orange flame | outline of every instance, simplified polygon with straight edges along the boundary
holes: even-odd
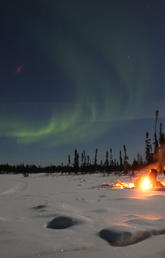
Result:
[[[144,176],[146,177],[141,178],[140,182],[139,187],[141,190],[151,190],[153,187],[152,183],[149,177],[148,176]]]
[[[130,189],[135,187],[134,183],[130,182],[124,182],[118,179],[116,182],[117,183],[113,183],[107,184],[106,183],[102,185],[106,186],[111,186],[111,188],[116,189]]]
[[[154,189],[152,182],[149,176],[147,175],[137,178],[134,182],[123,182],[123,181],[118,179],[115,183],[104,183],[103,186],[109,186],[113,189],[132,189],[134,188],[139,189],[143,191],[148,191]],[[161,184],[160,185],[159,187],[156,187],[156,189],[159,188],[165,188],[165,182],[161,182],[157,181]]]

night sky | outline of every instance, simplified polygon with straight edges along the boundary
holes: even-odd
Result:
[[[165,120],[164,98],[165,94],[165,3],[161,0],[130,0],[88,1],[58,0],[6,1],[1,2],[0,15],[0,163],[19,163],[51,164],[63,162],[67,162],[67,154],[73,154],[76,147],[80,152],[84,149],[90,154],[94,156],[95,147],[99,148],[99,157],[102,158],[106,150],[113,147],[116,159],[122,146],[126,144],[130,158],[135,157],[137,152],[143,152],[146,129],[153,133],[154,127],[154,116],[156,108],[160,110],[161,121]]]

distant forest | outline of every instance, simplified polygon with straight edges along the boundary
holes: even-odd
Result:
[[[15,165],[3,164],[0,165],[0,174],[10,174],[8,173],[17,174],[22,174],[26,177],[33,173],[44,173],[51,174],[55,173],[68,174],[87,174],[98,173],[109,174],[114,173],[122,175],[134,175],[136,171],[145,167],[148,165],[159,161],[159,156],[160,151],[165,147],[165,136],[163,132],[163,127],[161,122],[159,125],[159,133],[157,133],[158,121],[159,112],[160,111],[156,110],[155,115],[155,129],[153,137],[151,139],[148,131],[146,132],[145,143],[144,142],[145,150],[145,158],[139,152],[136,158],[131,162],[129,162],[129,158],[125,144],[119,152],[118,158],[115,158],[113,154],[113,149],[111,148],[105,151],[105,160],[98,160],[98,155],[99,149],[96,148],[94,154],[94,158],[92,158],[87,154],[85,150],[79,152],[75,148],[74,156],[68,155],[67,166],[62,163],[59,165],[44,166],[28,165],[23,164],[19,165]],[[160,166],[159,170],[163,172],[164,168]]]

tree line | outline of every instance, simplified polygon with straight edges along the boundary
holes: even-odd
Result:
[[[68,155],[67,166],[62,163],[59,165],[44,166],[28,165],[22,164],[18,165],[0,164],[0,174],[9,173],[18,174],[22,173],[24,176],[28,176],[29,174],[44,173],[51,174],[55,173],[68,174],[87,174],[98,173],[109,174],[113,173],[127,175],[127,174],[134,175],[136,171],[145,167],[145,166],[158,161],[159,155],[160,150],[165,146],[165,136],[163,132],[163,126],[160,122],[159,129],[159,134],[157,134],[157,129],[159,112],[160,111],[156,110],[155,115],[155,127],[153,141],[153,143],[148,131],[146,132],[145,143],[145,157],[139,153],[138,153],[136,158],[130,163],[126,145],[123,145],[121,150],[120,150],[117,158],[114,157],[112,148],[105,151],[105,156],[104,160],[98,160],[98,155],[99,151],[97,147],[92,158],[84,149],[81,153],[76,148],[72,158],[70,154]],[[163,167],[159,168],[163,170]]]

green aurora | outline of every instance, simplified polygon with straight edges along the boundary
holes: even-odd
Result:
[[[54,80],[54,91],[55,99],[50,114],[47,114],[47,118],[42,117],[38,121],[37,116],[32,119],[19,111],[21,110],[16,110],[13,118],[9,119],[1,117],[0,136],[15,139],[18,144],[31,144],[36,142],[40,142],[45,146],[59,146],[91,141],[110,131],[115,125],[114,120],[126,119],[137,115],[140,107],[144,105],[150,83],[150,54],[147,49],[148,41],[140,18],[136,19],[127,8],[120,8],[112,3],[107,6],[101,5],[82,5],[74,4],[74,9],[72,4],[61,4],[56,5],[52,2],[49,7],[49,17],[47,20],[35,17],[24,17],[18,18],[18,24],[23,20],[23,26],[28,29],[29,23],[33,23],[33,31],[30,32],[36,46],[51,63],[56,74],[56,66],[68,84],[66,84],[65,94],[71,92],[72,96],[71,102],[68,109],[65,102],[59,105],[63,108],[56,109],[58,102],[58,86],[56,80]],[[49,91],[49,85],[44,85],[45,91]],[[113,121],[105,125],[102,121]]]

